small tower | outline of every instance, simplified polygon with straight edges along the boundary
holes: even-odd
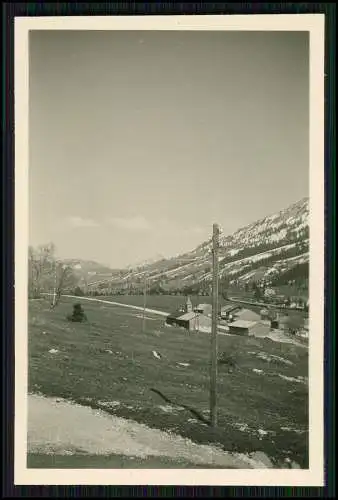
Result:
[[[187,297],[186,306],[186,312],[192,312],[193,308],[192,307],[192,303],[189,296]]]

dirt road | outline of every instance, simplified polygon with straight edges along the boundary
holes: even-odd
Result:
[[[176,435],[158,430],[151,429],[142,424],[109,415],[101,411],[97,411],[59,399],[52,399],[37,395],[29,395],[28,404],[28,453],[40,456],[47,455],[68,456],[72,455],[85,457],[91,455],[97,457],[122,456],[130,463],[132,459],[150,459],[153,468],[157,458],[159,464],[173,460],[207,467],[232,468],[268,468],[272,466],[267,457],[261,454],[251,457],[241,454],[235,454],[227,453],[214,446],[200,445]],[[164,467],[160,464],[158,468]]]

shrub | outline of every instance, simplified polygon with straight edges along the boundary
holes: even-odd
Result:
[[[225,365],[228,367],[229,371],[231,371],[236,368],[237,364],[235,357],[233,354],[229,354],[224,352],[222,354],[221,352],[218,358],[218,363],[221,365]]]
[[[85,314],[81,304],[77,303],[78,304],[74,304],[72,314],[67,316],[68,321],[79,322],[87,321],[87,318]]]

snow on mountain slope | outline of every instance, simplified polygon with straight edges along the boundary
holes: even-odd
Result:
[[[307,197],[279,212],[265,217],[240,229],[231,235],[221,235],[219,253],[219,268],[220,278],[225,277],[232,282],[243,283],[263,280],[271,284],[284,276],[289,276],[291,271],[302,274],[305,280],[307,278],[309,255],[309,201]],[[117,287],[143,286],[145,275],[150,286],[158,284],[166,288],[180,288],[193,284],[203,282],[207,284],[211,282],[212,261],[212,243],[210,238],[188,253],[168,259],[159,256],[159,260],[154,259],[122,270],[115,270],[107,269],[95,263],[88,265],[81,261],[76,262],[83,268],[77,270],[81,273],[87,267],[87,283],[104,287],[109,286]]]
[[[233,281],[245,282],[251,280],[272,280],[294,267],[308,262],[309,236],[309,201],[307,197],[279,212],[268,216],[245,227],[240,229],[231,235],[220,236],[219,265],[220,276],[226,276]],[[205,281],[210,281],[211,277],[212,256],[211,251],[212,243],[210,239],[190,252],[175,258],[144,266],[142,270],[138,269],[138,276],[146,273],[150,282],[158,282],[170,284],[173,280],[177,281],[181,280],[183,284]]]

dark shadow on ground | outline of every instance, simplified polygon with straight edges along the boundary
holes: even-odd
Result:
[[[210,420],[206,418],[200,413],[193,408],[189,406],[182,403],[175,402],[166,396],[160,391],[156,389],[152,388],[149,390],[160,396],[163,400],[169,404],[186,409],[188,411],[193,415],[201,422],[205,424],[210,425]]]

